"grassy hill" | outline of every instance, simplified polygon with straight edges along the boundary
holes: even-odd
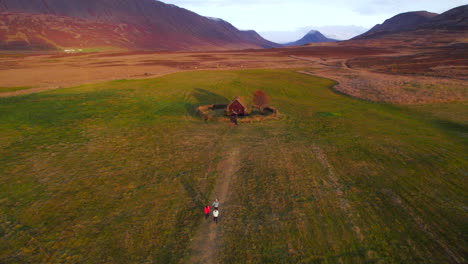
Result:
[[[180,73],[149,80],[124,80],[60,89],[38,94],[0,99],[0,263],[176,263],[190,255],[190,242],[202,220],[202,207],[214,193],[215,182],[221,173],[217,164],[229,153],[235,151],[238,166],[228,199],[223,206],[217,239],[222,239],[218,259],[223,263],[458,263],[466,261],[468,244],[466,238],[468,223],[466,173],[467,133],[466,104],[402,107],[368,102],[347,97],[332,91],[333,81],[300,74],[290,70],[248,70],[242,71],[209,71]],[[284,114],[283,120],[258,123],[244,123],[233,129],[226,123],[203,122],[194,111],[198,105],[227,102],[236,95],[250,96],[256,89],[262,89],[272,96],[272,104]]]

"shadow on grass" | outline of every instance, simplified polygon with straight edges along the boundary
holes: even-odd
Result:
[[[199,88],[195,88],[191,95],[192,96],[198,101],[195,103],[186,103],[185,106],[187,113],[191,115],[192,116],[198,116],[196,109],[197,107],[201,105],[218,104],[226,104],[230,102],[227,98],[217,94],[204,89]]]
[[[468,133],[468,125],[454,122],[452,121],[440,119],[436,119],[438,120],[434,120],[435,125],[440,128],[444,130],[453,132],[457,133],[466,134]]]
[[[203,207],[204,205],[208,200],[204,192],[201,191],[195,180],[184,172],[184,173],[181,174],[180,179],[182,185],[187,193],[187,194],[192,200],[193,204],[197,207]]]

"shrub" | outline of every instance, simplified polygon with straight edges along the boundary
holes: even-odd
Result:
[[[264,91],[262,90],[258,90],[254,92],[253,97],[253,102],[255,106],[259,108],[260,111],[263,115],[264,111],[264,108],[268,106],[270,100],[270,96]]]

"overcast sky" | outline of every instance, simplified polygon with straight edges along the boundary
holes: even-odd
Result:
[[[455,7],[468,4],[468,0],[163,0],[162,2],[173,4],[193,11],[201,15],[222,18],[240,29],[253,29],[257,31],[292,31],[302,27],[313,26],[317,27],[335,25],[351,25],[369,28],[395,15],[403,12],[424,10],[437,13],[441,13]]]

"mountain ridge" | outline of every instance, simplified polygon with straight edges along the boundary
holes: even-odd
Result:
[[[368,31],[360,35],[353,38],[352,40],[363,40],[383,37],[392,34],[396,33],[409,32],[421,30],[429,30],[431,31],[439,29],[450,30],[468,30],[468,5],[464,5],[449,10],[441,14],[432,13],[425,11],[415,11],[398,14],[386,20],[381,24],[376,25]]]
[[[191,11],[173,5],[151,0],[141,0],[137,1],[125,0],[69,0],[65,3],[58,0],[44,0],[31,3],[27,0],[1,0],[0,5],[0,47],[11,49],[17,47],[28,48],[28,43],[42,40],[42,44],[50,49],[60,49],[71,46],[82,47],[90,47],[91,44],[109,46],[132,50],[191,50],[265,48],[278,47],[278,44],[268,41],[252,33],[239,30],[229,23],[221,19],[217,20],[201,16]],[[89,36],[85,36],[79,32],[90,32],[85,26],[91,24],[97,29],[100,34],[110,38],[104,39],[95,34],[91,34],[94,39]],[[43,26],[56,29],[54,34],[45,34]],[[65,19],[67,23],[62,26],[58,22]],[[76,37],[74,43],[70,40],[72,36]],[[37,48],[37,45],[30,45],[31,49]],[[11,40],[10,36],[22,36],[16,37]],[[120,38],[116,33],[121,34]]]

